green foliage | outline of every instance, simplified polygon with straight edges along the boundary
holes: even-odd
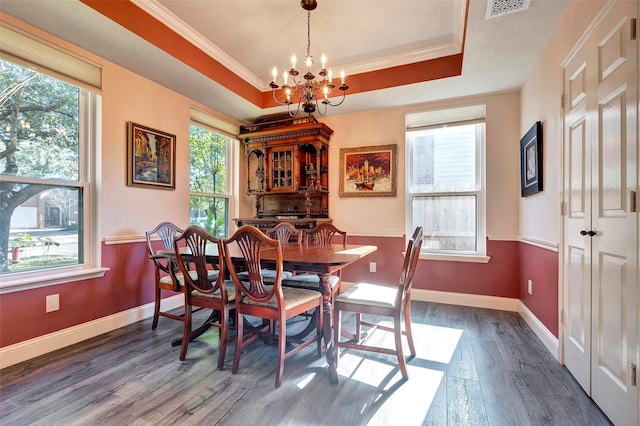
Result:
[[[46,259],[50,247],[60,245],[54,241],[36,241],[29,234],[24,234],[9,241],[11,218],[18,207],[35,197],[51,196],[55,204],[60,207],[60,213],[64,223],[69,224],[69,210],[77,205],[77,200],[61,191],[55,191],[56,185],[51,185],[49,179],[79,181],[80,140],[79,136],[80,114],[80,89],[76,87],[28,68],[0,59],[0,173],[8,178],[0,183],[0,274],[9,271],[8,254],[9,244],[31,247],[37,244],[42,247]],[[42,180],[34,183],[19,183],[11,181],[10,176],[28,177]]]
[[[37,242],[30,234],[26,233],[23,233],[15,237],[10,240],[12,247],[29,247],[34,246]]]
[[[190,199],[191,223],[201,226],[218,237],[226,236],[227,210],[228,200],[224,197],[218,197],[214,195],[223,195],[227,193],[226,185],[227,139],[224,135],[196,126],[191,125],[190,165],[190,191],[199,195],[192,195]]]
[[[78,180],[79,130],[79,88],[4,60],[0,60],[0,130],[6,150],[12,143],[17,149],[13,155],[20,175],[37,178],[52,178],[70,180]]]

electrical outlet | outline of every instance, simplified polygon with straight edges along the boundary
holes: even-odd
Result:
[[[370,272],[376,272],[376,263],[374,262],[370,262],[370,269],[369,267]]]
[[[527,284],[528,288],[528,290],[527,290],[529,295],[532,295],[533,294],[532,287],[532,280],[528,280]]]
[[[59,294],[52,294],[54,295],[50,295],[46,296],[46,313],[47,313],[60,310],[59,305]]]

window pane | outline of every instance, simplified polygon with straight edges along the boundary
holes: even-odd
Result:
[[[422,193],[429,192],[449,192],[476,191],[476,154],[475,125],[456,126],[430,129],[408,133],[411,140],[413,163],[412,192]]]
[[[0,60],[0,150],[3,154],[0,160],[0,274],[37,270],[84,263],[83,248],[83,188],[85,182],[80,174],[80,126],[81,89],[33,70],[4,60]],[[12,176],[33,178],[33,182],[25,183],[12,180]],[[71,186],[53,185],[51,180],[68,181]]]
[[[228,198],[220,197],[198,196],[190,196],[190,224],[201,226],[215,236],[219,238],[227,236],[227,228],[226,224],[228,219]]]
[[[190,191],[193,192],[209,194],[227,194],[226,184],[227,139],[224,135],[193,125],[190,128],[191,147],[190,172]]]
[[[476,243],[477,206],[475,194],[466,196],[449,196],[413,197],[412,212],[414,226],[423,225],[424,235],[423,249],[429,251],[442,251],[473,252],[477,250]]]
[[[0,98],[2,102],[0,109],[0,133],[5,152],[13,153],[0,159],[0,171],[4,174],[47,179],[55,179],[79,181],[79,88],[10,62],[0,60]]]
[[[78,188],[59,187],[40,185],[30,185],[12,184],[17,189],[35,192],[33,196],[16,207],[11,216],[10,222],[7,269],[0,271],[0,274],[6,273],[27,271],[71,265],[82,263],[82,259],[79,241],[82,207],[82,191]]]

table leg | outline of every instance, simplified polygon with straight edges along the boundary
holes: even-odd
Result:
[[[329,281],[330,274],[320,274],[320,289],[323,296],[323,312],[324,316],[323,333],[326,360],[327,360],[330,377],[332,383],[337,385],[338,379],[337,370],[334,349],[335,351],[333,340],[333,309],[331,301],[332,297],[332,290]]]

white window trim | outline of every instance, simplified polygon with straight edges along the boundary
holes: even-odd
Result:
[[[100,186],[98,181],[101,174],[101,116],[102,112],[101,95],[82,89],[80,93],[80,133],[79,137],[81,141],[79,150],[80,164],[79,176],[80,184],[71,185],[54,180],[48,180],[48,184],[57,184],[84,188],[83,195],[83,243],[84,251],[82,264],[62,267],[3,274],[0,283],[0,294],[101,277],[110,269],[101,266],[101,246],[99,230],[100,216],[99,198],[96,190]],[[14,181],[36,181],[41,183],[42,180],[15,176],[10,179]]]
[[[413,234],[412,202],[414,197],[421,196],[446,195],[457,195],[472,194],[477,195],[476,231],[477,235],[476,242],[477,248],[475,252],[464,253],[446,252],[437,252],[422,250],[419,257],[421,259],[447,261],[453,261],[477,263],[488,263],[490,258],[486,253],[486,175],[485,171],[486,163],[486,121],[475,118],[467,120],[457,117],[454,123],[446,123],[440,122],[423,126],[414,126],[405,130],[405,162],[406,166],[405,205],[405,212],[406,234],[407,238]],[[476,148],[480,154],[476,158],[476,182],[480,183],[481,187],[479,191],[457,192],[412,193],[413,160],[411,156],[411,147],[408,136],[410,132],[422,130],[428,128],[440,127],[451,125],[471,124],[472,123],[482,123],[483,127],[476,127]],[[439,120],[443,116],[438,116]]]

